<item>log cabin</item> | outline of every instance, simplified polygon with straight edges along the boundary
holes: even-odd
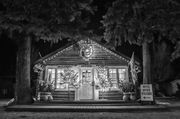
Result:
[[[130,58],[121,53],[113,51],[108,48],[100,43],[96,41],[91,39],[85,40],[79,40],[65,47],[59,49],[43,57],[37,61],[34,66],[34,71],[38,73],[37,82],[42,81],[51,82],[53,89],[54,89],[52,93],[53,100],[62,101],[78,101],[89,100],[93,101],[110,100],[122,100],[122,90],[120,86],[121,81],[129,81],[128,65]],[[38,82],[37,84],[36,93],[37,95],[40,91],[38,87]],[[136,65],[139,65],[139,62],[135,61]]]

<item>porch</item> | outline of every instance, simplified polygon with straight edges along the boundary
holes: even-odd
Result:
[[[52,100],[49,100],[54,102],[69,101],[74,101],[72,102],[78,101],[76,102],[80,101],[84,102],[89,101],[98,101],[96,102],[103,101],[101,102],[106,101],[122,101],[123,99],[123,93],[120,91],[99,91],[98,93],[98,97],[100,97],[96,100],[92,99],[82,99],[77,101],[76,99],[76,95],[75,93],[77,92],[73,91],[53,91],[55,92],[51,92],[52,98]],[[40,101],[47,101],[43,98],[48,94],[41,92],[40,99],[39,97]]]

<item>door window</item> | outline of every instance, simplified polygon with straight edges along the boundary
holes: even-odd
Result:
[[[91,70],[82,70],[82,84],[90,84],[92,82],[91,79]]]

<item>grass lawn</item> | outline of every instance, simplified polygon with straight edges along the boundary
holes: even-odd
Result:
[[[69,113],[61,112],[6,112],[2,110],[0,112],[0,119],[180,119],[180,113],[179,111],[167,112],[146,112],[140,113],[142,112],[134,113],[114,113],[106,112],[88,113],[81,113],[73,112]]]

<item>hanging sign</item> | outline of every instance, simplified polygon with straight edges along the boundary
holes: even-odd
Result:
[[[153,101],[153,95],[152,84],[141,84],[141,88],[140,86],[141,90],[141,101]]]

